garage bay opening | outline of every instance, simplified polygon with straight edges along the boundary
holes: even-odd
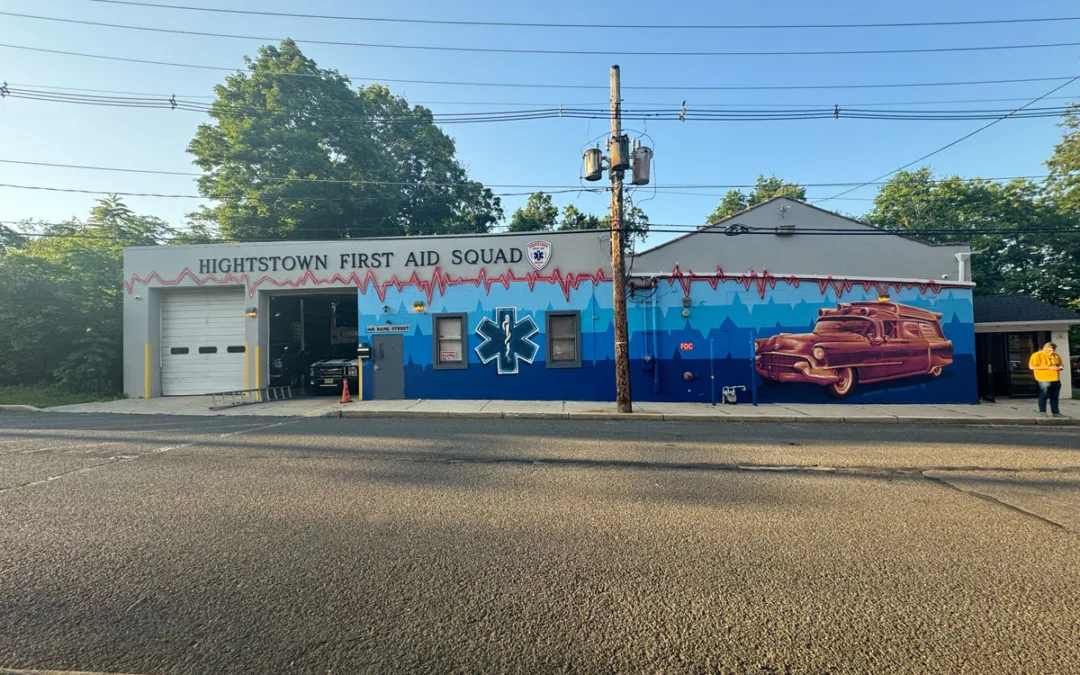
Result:
[[[357,359],[358,317],[356,293],[279,293],[270,297],[269,344],[269,369],[271,386],[291,386],[295,395],[303,391],[310,394],[341,394],[344,381],[348,380],[350,392],[358,393],[358,363]]]

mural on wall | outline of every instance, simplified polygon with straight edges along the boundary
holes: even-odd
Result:
[[[530,339],[540,331],[531,315],[526,315],[521,320],[517,320],[517,307],[500,307],[495,310],[495,322],[485,315],[477,325],[474,332],[485,340],[474,349],[481,362],[485,365],[495,360],[498,375],[517,375],[519,371],[519,361],[524,361],[528,364],[532,364],[539,350],[539,345]]]
[[[944,336],[940,321],[942,314],[881,299],[877,302],[851,302],[838,304],[835,309],[819,309],[815,326],[810,333],[782,333],[755,340],[755,369],[764,384],[799,382],[821,385],[832,398],[845,398],[854,393],[859,383],[866,384],[926,375],[938,378],[953,361],[953,343]]]
[[[841,401],[857,403],[972,403],[976,402],[972,289],[938,282],[871,282],[843,279],[789,279],[760,274],[734,278],[711,276],[661,278],[633,288],[628,299],[632,390],[634,401],[711,402],[711,385],[740,387],[739,402],[748,402],[755,390],[760,402],[827,402],[846,392]],[[614,336],[611,283],[600,275],[566,274],[556,269],[542,280],[493,277],[449,284],[393,284],[358,288],[360,327],[389,322],[408,326],[404,342],[406,397],[414,398],[614,400]],[[864,349],[890,360],[872,364],[828,360],[835,382],[806,379],[792,361],[788,376],[772,376],[773,369],[759,370],[757,356],[771,353],[768,366],[778,366],[785,358],[810,362],[816,346],[829,351],[829,359],[840,359],[839,342],[854,335]],[[465,313],[469,362],[464,369],[441,369],[433,366],[433,313]],[[579,364],[569,367],[547,364],[548,312],[579,311]],[[872,337],[853,333],[830,337],[829,345],[813,343],[831,324],[819,319],[847,303],[876,314],[863,320],[882,324]],[[908,339],[910,370],[888,371],[904,341]],[[918,324],[919,337],[903,337],[904,323]],[[414,303],[429,298],[424,312],[414,311]],[[881,312],[891,312],[899,318],[887,321]],[[813,376],[823,370],[815,360]]]

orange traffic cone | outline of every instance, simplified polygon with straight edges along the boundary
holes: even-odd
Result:
[[[347,380],[343,380],[343,391],[341,401],[342,404],[351,403],[351,399]]]

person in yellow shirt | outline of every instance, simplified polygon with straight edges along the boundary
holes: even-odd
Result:
[[[1041,350],[1032,354],[1029,363],[1029,369],[1033,371],[1039,388],[1038,401],[1039,414],[1045,415],[1047,411],[1047,402],[1049,399],[1051,414],[1056,417],[1062,417],[1059,407],[1059,396],[1061,387],[1060,374],[1064,367],[1062,359],[1056,352],[1056,345],[1048,341]]]

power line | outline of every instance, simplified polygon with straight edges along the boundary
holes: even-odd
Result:
[[[890,121],[955,121],[996,119],[1008,112],[1013,119],[1059,117],[1068,111],[1068,106],[1033,108],[1020,112],[998,109],[890,110],[868,108],[844,108],[836,106],[814,109],[733,109],[723,110],[671,107],[667,109],[649,108],[623,110],[624,119],[641,121],[714,122],[806,121],[810,120],[847,119]],[[272,117],[289,114],[287,110],[271,110],[263,107],[194,102],[175,97],[163,98],[104,96],[25,89],[9,86],[3,90],[6,98],[95,106],[175,110],[208,114],[215,117]],[[318,121],[370,122],[384,124],[469,124],[532,121],[552,119],[608,119],[610,112],[603,109],[559,107],[555,108],[444,113],[420,113],[377,115],[352,115],[336,117],[304,116],[305,122]]]
[[[1072,76],[1043,77],[941,82],[891,83],[821,85],[748,85],[714,86],[649,85],[625,86],[623,90],[679,91],[757,91],[912,88],[990,85],[1071,80]],[[608,90],[604,85],[558,84],[543,83],[452,81],[362,77],[345,74],[344,79],[383,83],[481,87],[591,90]],[[0,43],[1,48],[86,58],[171,67],[198,69],[233,73],[248,72],[236,67],[213,66],[141,59]],[[260,75],[266,77],[325,77],[321,74],[284,72]]]
[[[771,102],[760,104],[780,108],[822,108],[838,105],[842,108],[929,105],[964,104],[1027,101],[1024,97],[957,99],[872,102],[841,102],[783,103]],[[84,92],[94,94],[115,94],[161,98],[167,99],[173,96],[185,99],[217,99],[215,95],[185,94],[172,94],[155,92],[69,87],[31,83],[12,83],[8,87],[50,91],[73,92]],[[561,106],[567,108],[605,105],[603,101],[570,103],[566,102],[476,101],[422,101],[409,101],[414,105],[459,105],[536,107],[557,108]],[[623,106],[679,106],[681,101],[624,101]],[[738,108],[752,104],[749,103],[724,103],[705,102],[693,104],[701,108]],[[1077,100],[1077,96],[1049,96],[1042,100]]]
[[[1013,45],[992,45],[961,47],[943,47],[842,50],[752,51],[645,51],[573,50],[420,45],[387,44],[292,38],[296,43],[382,49],[446,52],[594,56],[720,57],[803,56],[872,55],[998,51],[1070,47],[1080,46],[1080,42],[1069,42]],[[203,37],[266,42],[283,42],[286,38],[266,36],[245,35],[130,25],[0,11],[0,15],[36,20],[126,30]]]
[[[187,194],[124,192],[108,190],[95,190],[79,188],[68,188],[0,183],[0,188],[66,193],[173,199],[203,199],[221,202],[221,198]],[[313,197],[291,196],[280,195],[269,197],[245,197],[243,201],[279,201],[302,202],[341,201],[407,201],[411,198],[427,200],[441,198],[456,200],[463,199],[458,195],[419,195],[405,196],[397,194],[383,197],[352,197],[348,196],[332,197],[327,196]],[[582,186],[575,187],[571,186],[564,189],[543,191],[549,194],[584,193],[603,192],[607,188],[590,188]],[[514,196],[528,196],[533,192],[505,192],[492,194],[499,197]],[[434,187],[421,184],[398,184],[420,187]]]
[[[900,167],[859,185],[841,192],[834,196],[820,201],[819,203],[843,196],[893,175],[927,159],[968,139],[1008,118],[1009,118],[1080,79],[1079,75],[1068,81],[1033,99],[1006,115],[994,120],[955,140]]]
[[[439,25],[541,28],[684,30],[696,29],[719,30],[774,29],[840,29],[863,28],[893,28],[1014,24],[1063,22],[1080,20],[1080,17],[1059,17],[918,22],[823,24],[706,24],[694,25],[662,24],[658,25],[640,24],[602,24],[518,22],[496,21],[416,19],[311,14],[201,7],[120,0],[88,0],[96,3],[238,15],[369,22]]]
[[[378,186],[432,188],[470,187],[479,184],[487,188],[512,189],[527,189],[549,193],[594,192],[606,192],[608,188],[566,185],[506,184],[482,184],[477,181],[452,183],[383,181],[289,177],[260,177],[260,180],[303,183],[326,183],[353,186]],[[0,163],[54,168],[191,177],[202,177],[202,173],[55,163],[22,160],[0,159]],[[94,194],[113,194],[131,196],[204,199],[197,195],[165,195],[142,193],[138,194],[109,191],[6,184],[0,186],[15,189],[67,191]],[[673,184],[650,186],[650,190],[744,189],[754,189],[757,184]],[[957,181],[966,182],[1028,180],[1044,180],[1045,175],[1036,175],[975,178],[954,177],[927,181],[934,184]],[[816,188],[859,186],[884,183],[827,182],[823,183],[796,183],[799,187]],[[493,193],[497,196],[520,196],[527,193]]]
[[[968,229],[901,230],[881,229],[869,224],[872,229],[865,230],[843,229],[824,229],[820,230],[796,228],[795,234],[811,236],[884,236],[888,235],[908,237],[917,236],[983,236],[1033,234],[1080,234],[1080,228],[1075,227],[1061,228]],[[672,226],[660,225],[655,227],[650,224],[648,232],[719,235],[733,237],[752,235],[776,236],[776,230],[765,228],[760,230],[738,231],[727,231],[706,226],[691,229],[687,226]]]
[[[1080,234],[1080,228],[1037,228],[976,229],[893,230],[870,226],[868,230],[798,229],[795,234],[805,236],[900,236],[904,237],[981,236],[1009,236],[1031,234]],[[650,224],[648,233],[712,235],[732,237],[751,236],[775,236],[775,230],[770,229],[734,231],[688,225]],[[33,238],[108,240],[117,241],[125,239],[114,235],[104,235],[77,233],[58,233],[28,232],[6,229],[8,235]],[[276,241],[289,242],[312,241],[316,240],[221,237],[207,243],[246,243]],[[609,229],[591,230],[554,230],[553,232],[581,233],[594,232],[609,233]],[[163,237],[155,239],[160,242],[190,241],[188,237]],[[480,233],[434,235],[447,238],[474,237]],[[33,224],[45,227],[71,227],[71,223],[39,223]],[[303,230],[307,234],[321,232],[339,232],[342,228]],[[384,230],[394,226],[389,223],[378,223],[373,230]],[[350,237],[331,241],[364,241],[364,237]],[[526,232],[498,232],[489,234],[507,235],[514,234],[531,234]],[[18,221],[0,221],[0,225],[20,225]],[[622,228],[625,233],[636,234],[633,228]],[[406,235],[400,238],[431,235]],[[201,234],[196,232],[188,232],[189,236]]]

